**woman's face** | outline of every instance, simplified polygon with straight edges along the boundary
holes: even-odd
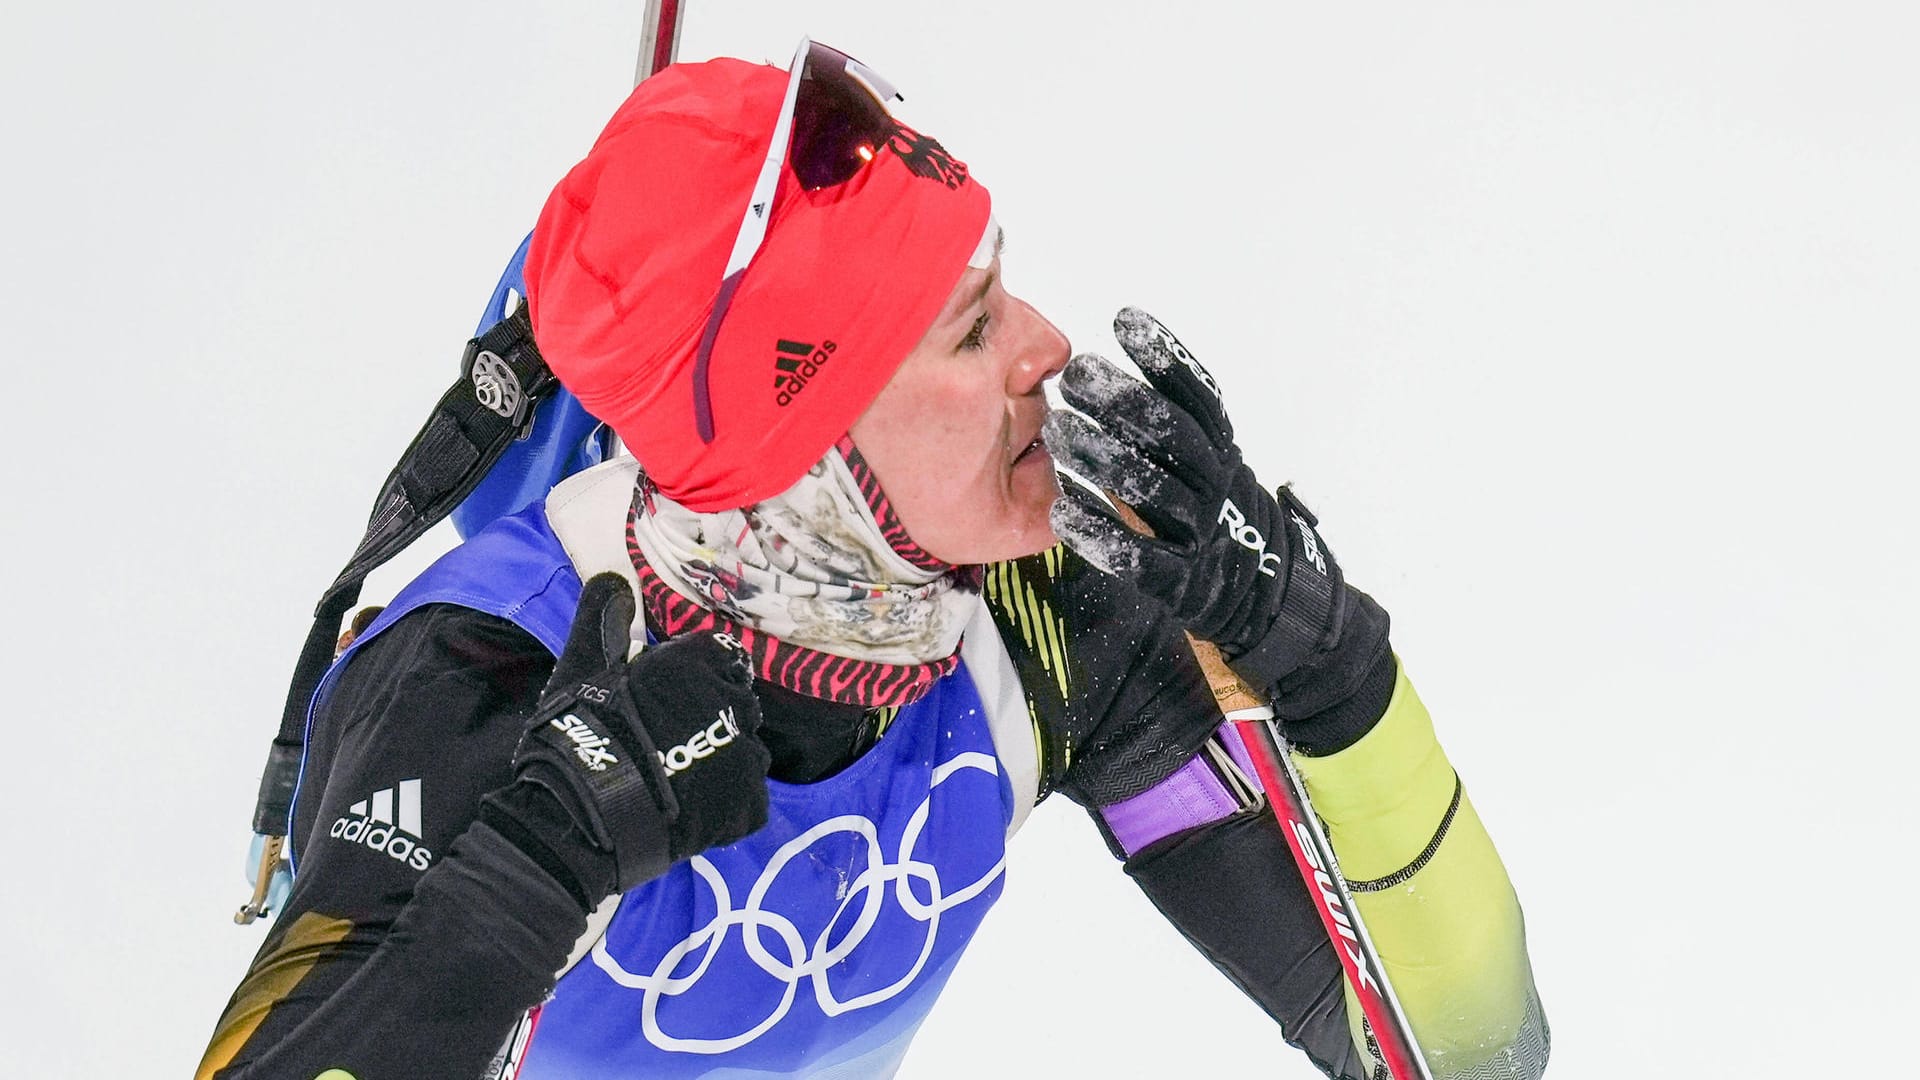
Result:
[[[1057,543],[1047,517],[1059,489],[1050,457],[1039,437],[1048,407],[1041,386],[1064,367],[1070,355],[1067,338],[1032,307],[1004,290],[997,253],[989,269],[967,269],[928,331],[851,430],[852,439],[872,469],[908,533],[927,553],[953,564],[987,563],[1033,554]]]

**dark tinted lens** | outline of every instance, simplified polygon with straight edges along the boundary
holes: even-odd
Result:
[[[843,183],[869,163],[891,137],[896,124],[883,104],[866,85],[845,71],[848,57],[824,46],[813,45],[797,95],[788,157],[804,189],[811,191]]]

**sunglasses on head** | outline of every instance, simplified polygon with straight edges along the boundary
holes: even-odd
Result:
[[[704,444],[714,439],[708,369],[715,340],[744,272],[764,240],[772,202],[784,163],[790,163],[804,191],[816,191],[849,181],[873,160],[898,127],[885,102],[902,97],[884,79],[846,54],[803,38],[794,55],[780,115],[727,264],[715,303],[699,342],[693,372],[696,428]]]

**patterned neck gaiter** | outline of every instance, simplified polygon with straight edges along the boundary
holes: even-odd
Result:
[[[740,640],[753,658],[758,675],[798,694],[870,708],[911,704],[956,667],[961,633],[973,611],[979,586],[977,568],[952,566],[931,557],[911,541],[851,440],[844,438],[789,490],[742,509],[703,514],[688,510],[659,492],[642,470],[628,521],[627,542],[649,623],[667,636],[722,629]]]

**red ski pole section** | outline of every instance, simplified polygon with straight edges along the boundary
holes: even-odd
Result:
[[[650,74],[655,73],[674,62],[681,5],[679,0],[659,0],[659,14],[655,25]]]
[[[1342,882],[1338,884],[1331,850],[1317,826],[1295,773],[1281,762],[1283,751],[1268,718],[1241,718],[1233,717],[1300,871],[1360,1003],[1383,1061],[1395,1080],[1430,1080],[1430,1074],[1396,1006],[1388,999],[1384,972],[1351,907]]]
[[[638,52],[635,65],[634,84],[636,86],[675,61],[682,10],[682,0],[647,0]]]

